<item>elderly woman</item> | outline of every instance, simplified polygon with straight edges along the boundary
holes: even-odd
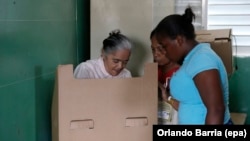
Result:
[[[129,60],[131,54],[132,46],[132,45],[129,39],[124,35],[120,33],[120,30],[115,30],[110,32],[108,37],[107,38],[103,40],[103,46],[101,51],[101,55],[98,59],[88,60],[79,64],[74,71],[74,74],[75,78],[93,79],[104,78],[124,78],[131,77],[131,72],[127,69],[125,68]]]

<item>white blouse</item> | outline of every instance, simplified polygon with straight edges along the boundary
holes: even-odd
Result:
[[[103,58],[101,57],[99,57],[99,58],[91,60],[88,60],[85,62],[80,63],[75,69],[74,72],[74,76],[75,78],[88,79],[108,78],[127,78],[132,77],[131,74],[131,72],[125,68],[116,76],[113,76],[109,74],[106,70],[104,66]]]

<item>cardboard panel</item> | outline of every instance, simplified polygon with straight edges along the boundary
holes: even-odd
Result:
[[[52,107],[52,141],[108,141],[112,140],[123,141],[152,141],[153,124],[157,124],[157,64],[153,63],[145,64],[144,75],[140,77],[117,79],[77,79],[73,78],[73,65],[62,65],[57,67],[57,77],[56,81]]]
[[[200,42],[207,42],[211,44],[211,48],[220,56],[226,68],[228,74],[232,74],[234,70],[233,65],[232,45],[231,38],[231,29],[217,29],[215,30],[200,30],[196,31],[196,40]]]

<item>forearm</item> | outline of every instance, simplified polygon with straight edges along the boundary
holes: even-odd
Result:
[[[213,111],[212,110],[208,110],[207,112],[205,124],[209,124],[220,125],[224,124],[224,110],[222,109],[218,109]]]
[[[179,104],[179,102],[175,99],[172,98],[168,90],[167,92],[165,86],[164,88],[162,84],[158,83],[158,85],[160,89],[159,89],[161,92],[160,91],[162,100],[168,103],[173,106],[174,109],[177,110],[178,110]]]
[[[164,100],[171,105],[174,109],[178,111],[179,103],[178,101],[170,96],[169,96],[167,100]]]

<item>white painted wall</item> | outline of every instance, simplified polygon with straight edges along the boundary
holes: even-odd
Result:
[[[122,33],[130,38],[134,44],[134,49],[130,60],[127,67],[131,71],[133,76],[139,76],[143,74],[143,70],[145,62],[152,62],[153,58],[152,56],[149,37],[152,30],[159,21],[164,17],[169,14],[174,13],[174,7],[173,5],[174,1],[170,0],[91,0],[91,48],[91,59],[99,57],[101,52],[102,45],[102,41],[107,37],[110,31],[114,29],[120,29]]]
[[[174,14],[175,12],[174,5],[175,1],[173,0],[153,0],[153,27],[154,27],[166,16],[170,14]]]

